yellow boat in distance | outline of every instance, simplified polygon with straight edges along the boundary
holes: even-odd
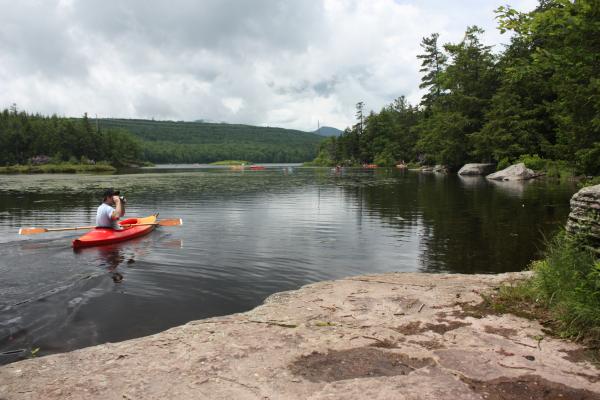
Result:
[[[245,169],[245,165],[243,164],[241,165],[232,165],[228,168],[231,170],[240,171],[238,170],[243,170]]]

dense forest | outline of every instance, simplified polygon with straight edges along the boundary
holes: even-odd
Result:
[[[60,163],[64,161],[90,163],[98,161],[106,161],[116,166],[139,162],[142,153],[139,141],[126,131],[119,129],[98,130],[85,114],[81,119],[76,120],[54,116],[49,117],[17,111],[16,106],[12,106],[10,110],[6,109],[0,113],[0,165],[8,165],[51,162]]]
[[[567,163],[579,173],[600,175],[600,9],[597,0],[542,0],[533,12],[522,13],[508,6],[496,9],[500,32],[513,34],[510,42],[499,55],[479,40],[483,31],[475,26],[468,28],[461,42],[441,44],[437,33],[422,39],[421,69],[422,77],[420,88],[427,90],[419,105],[410,105],[403,96],[378,112],[365,113],[363,102],[357,104],[355,125],[346,129],[340,137],[328,138],[322,142],[316,163],[324,165],[370,163],[388,166],[400,161],[428,164],[443,164],[454,170],[467,162],[495,162],[501,168],[521,159],[537,160],[540,166],[546,161]]]
[[[56,163],[68,161],[72,163],[106,161],[115,166],[138,164],[144,161],[159,163],[202,163],[230,159],[242,159],[257,162],[302,162],[315,157],[321,138],[318,134],[279,128],[270,128],[241,125],[186,122],[110,119],[90,120],[86,115],[82,118],[49,117],[17,111],[15,106],[0,112],[0,165],[31,164],[51,162]]]
[[[223,160],[249,160],[255,162],[302,162],[314,158],[322,137],[314,133],[278,128],[219,123],[157,121],[125,119],[102,119],[98,121],[101,128],[115,128],[124,129],[141,139],[143,159],[157,163],[205,163]]]

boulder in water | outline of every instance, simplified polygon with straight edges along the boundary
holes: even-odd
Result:
[[[486,175],[490,173],[494,170],[495,165],[490,163],[467,163],[458,171],[458,175],[469,176]]]
[[[444,165],[443,165],[438,164],[434,166],[433,171],[439,173],[448,173],[448,168]]]
[[[540,175],[536,173],[532,170],[526,167],[524,163],[518,163],[500,171],[487,175],[486,179],[506,181],[521,180],[525,180],[534,178]]]

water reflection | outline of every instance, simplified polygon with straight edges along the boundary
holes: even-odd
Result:
[[[345,188],[347,195],[353,197],[352,203],[361,205],[358,215],[362,220],[363,207],[377,214],[380,219],[404,233],[411,226],[419,226],[415,234],[418,238],[420,253],[418,262],[422,271],[431,272],[485,273],[514,271],[524,268],[532,258],[536,258],[543,247],[543,240],[565,221],[568,213],[567,203],[570,191],[562,187],[542,182],[492,182],[480,177],[457,177],[438,174],[421,174],[416,178],[420,184],[414,185],[412,179],[397,182],[393,185],[371,186],[364,190]]]
[[[116,269],[122,264],[131,264],[135,262],[135,257],[133,256],[127,260],[124,254],[119,245],[112,245],[110,246],[103,246],[98,249],[100,258],[103,260],[102,266],[107,269],[112,278],[115,283],[121,283],[123,280],[123,274]]]
[[[489,180],[490,184],[495,187],[497,191],[503,192],[509,196],[518,198],[522,198],[528,186],[532,182],[528,181],[503,181]]]

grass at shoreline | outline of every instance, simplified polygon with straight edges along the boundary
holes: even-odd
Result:
[[[82,164],[66,163],[54,164],[32,165],[17,165],[0,167],[0,173],[7,174],[17,174],[24,173],[22,174],[41,173],[95,173],[99,172],[108,173],[116,172],[116,168],[109,164],[100,162],[95,164]]]
[[[221,160],[223,161],[218,161],[210,163],[209,165],[221,166],[240,165],[244,164],[245,165],[252,165],[253,163],[249,161],[239,160]]]
[[[531,263],[533,274],[531,278],[512,285],[504,285],[494,294],[484,297],[484,304],[490,311],[498,313],[508,313],[540,321],[546,328],[547,333],[563,338],[567,338],[581,343],[588,347],[593,362],[600,363],[600,258],[582,245],[579,239],[562,232],[549,243],[545,259]]]

